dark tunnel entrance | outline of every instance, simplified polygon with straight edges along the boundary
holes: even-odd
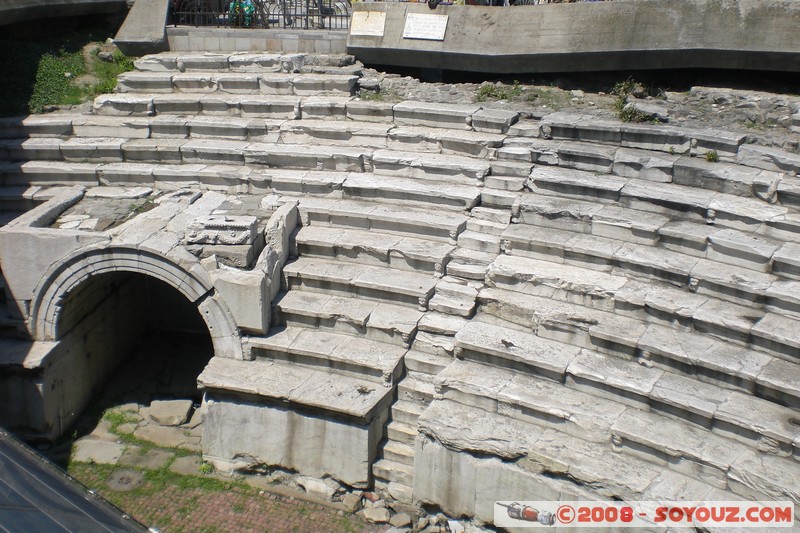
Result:
[[[69,363],[60,384],[62,397],[66,399],[64,429],[75,423],[63,438],[73,438],[89,434],[105,424],[105,430],[117,429],[103,417],[123,406],[126,421],[139,428],[152,422],[149,410],[153,403],[181,399],[185,405],[191,402],[186,421],[169,425],[180,426],[190,422],[201,401],[201,393],[197,387],[197,378],[214,354],[211,337],[197,307],[175,288],[160,280],[144,274],[118,271],[93,276],[66,296],[59,316],[56,333],[63,350],[62,356]],[[199,432],[195,431],[194,445],[199,448]]]

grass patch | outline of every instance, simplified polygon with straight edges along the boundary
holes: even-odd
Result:
[[[512,100],[521,96],[523,91],[519,81],[515,80],[512,85],[497,85],[493,84],[481,86],[479,89],[475,99],[478,102],[482,102],[488,99],[507,100]]]
[[[54,106],[73,105],[88,101],[97,95],[114,90],[117,74],[133,69],[133,61],[117,51],[108,62],[100,59],[96,53],[111,34],[108,28],[96,29],[90,28],[58,35],[45,39],[0,39],[0,67],[5,75],[0,87],[0,116],[10,116],[44,112]],[[97,83],[87,83],[79,77],[89,74],[97,76]],[[89,61],[85,61],[83,48],[94,43],[94,53],[87,54]]]

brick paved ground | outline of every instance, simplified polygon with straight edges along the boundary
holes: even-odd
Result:
[[[383,532],[387,527],[371,526],[351,515],[320,505],[280,496],[237,482],[230,482],[207,476],[184,476],[172,473],[167,470],[145,471],[143,484],[127,492],[112,491],[106,484],[112,473],[122,467],[81,463],[73,463],[68,470],[71,475],[148,527],[156,527],[164,533],[183,532],[204,533],[255,532],[284,533],[310,533],[314,532],[347,533]]]

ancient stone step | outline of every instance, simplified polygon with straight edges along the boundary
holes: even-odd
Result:
[[[367,264],[389,266],[403,270],[431,272],[435,275],[442,275],[449,255],[455,249],[452,245],[442,242],[371,231],[312,225],[304,227],[297,231],[295,238],[298,253],[304,255],[313,255],[323,257],[335,257],[343,261]]]
[[[391,401],[393,390],[369,379],[351,377],[343,374],[333,374],[332,369],[289,364],[280,361],[259,359],[252,361],[241,361],[228,358],[214,357],[198,378],[198,383],[208,389],[243,393],[272,399],[313,408],[317,410],[349,416],[361,420],[370,421],[384,411]]]
[[[542,338],[532,333],[492,324],[471,321],[455,335],[457,358],[476,361],[496,366],[543,376],[559,382],[563,380],[567,369],[571,362],[580,352],[579,348]]]
[[[529,295],[522,298],[519,293],[498,289],[482,289],[478,294],[479,316],[486,313],[533,330],[541,337],[622,357],[642,357],[641,364],[658,366],[728,388],[736,388],[767,397],[772,393],[760,390],[757,375],[775,356],[797,364],[797,358],[789,355],[799,347],[797,333],[798,321],[784,316],[727,303],[711,298],[684,293],[674,288],[660,287],[649,291],[640,289],[634,298],[628,298],[625,287],[618,295],[629,306],[625,316],[618,313],[625,308],[619,301],[613,313]],[[782,403],[793,403],[792,394],[783,390]],[[762,356],[755,350],[767,351]],[[685,328],[694,328],[695,334]]]
[[[706,482],[722,489],[727,489],[727,472],[731,465],[749,450],[747,446],[704,429],[663,415],[634,409],[627,409],[611,427],[612,442],[627,452],[659,465]]]
[[[344,333],[365,335],[366,338],[408,348],[416,332],[417,324],[422,315],[419,311],[402,306],[327,294],[304,290],[293,290],[286,293],[274,303],[277,323],[328,330]]]
[[[480,185],[490,168],[489,162],[466,157],[446,154],[436,154],[420,153],[412,155],[402,152],[390,150],[376,150],[372,155],[373,173],[387,176],[434,180],[471,185]]]
[[[418,403],[400,400],[394,402],[391,407],[391,420],[401,422],[416,427],[417,419],[423,411],[424,407]]]
[[[243,159],[249,165],[262,165],[268,167],[295,168],[299,169],[362,172],[366,170],[371,152],[369,149],[332,146],[279,145],[263,143],[252,143],[243,148]]]
[[[397,390],[398,394],[397,401],[405,401],[417,403],[423,405],[427,405],[433,400],[434,392],[434,387],[433,383],[412,377],[411,375],[407,375],[398,385]]]
[[[501,240],[500,236],[492,234],[486,234],[467,229],[459,235],[458,243],[459,247],[468,250],[472,250],[484,253],[497,254],[501,252]]]
[[[396,462],[386,459],[381,459],[372,464],[372,471],[375,478],[386,482],[397,482],[409,486],[413,486],[414,471],[413,466]]]
[[[429,274],[395,270],[390,268],[357,265],[352,263],[343,263],[316,258],[300,258],[284,266],[284,274],[287,279],[288,288],[301,287],[337,295],[350,296],[358,296],[364,298],[384,300],[391,303],[401,303],[418,307],[422,311],[427,310],[427,304],[434,291],[436,279]]]
[[[417,209],[405,206],[383,205],[371,202],[314,198],[301,198],[299,207],[305,223],[357,228],[424,238],[434,238],[455,244],[458,235],[466,225],[467,215],[443,210]]]
[[[437,284],[435,294],[429,303],[429,309],[441,313],[448,315],[454,315],[460,317],[470,317],[475,307],[475,300],[477,296],[477,290],[474,288],[452,277],[448,277],[441,281]]]
[[[479,188],[471,185],[461,185],[435,182],[431,180],[385,176],[371,173],[351,173],[344,182],[343,189],[346,197],[357,199],[379,199],[383,201],[395,201],[421,207],[427,204],[437,207],[441,206],[451,208],[469,209],[476,205],[479,201],[481,193]]]
[[[468,105],[433,103],[414,101],[405,101],[394,105],[394,122],[399,125],[465,129],[471,129],[472,116],[482,108],[477,105]]]
[[[408,446],[414,446],[417,434],[416,426],[398,421],[391,421],[387,427],[387,436],[389,440]]]
[[[528,179],[527,186],[534,193],[554,194],[584,198],[600,198],[613,201],[618,201],[620,197],[620,192],[626,183],[627,179],[614,176],[608,176],[598,175],[591,172],[558,167],[535,166]]]
[[[27,161],[29,162],[6,163],[0,163],[0,173],[4,187],[19,187],[36,186],[49,187],[62,185],[66,186],[79,185],[89,187],[99,185],[98,172],[98,165],[91,163],[81,163],[54,161]]]
[[[62,160],[61,146],[65,141],[56,137],[34,137],[36,138],[18,139],[10,139],[0,140],[0,156],[3,160],[10,161],[22,161],[20,162],[39,160]]]
[[[707,161],[703,158],[681,157],[674,165],[672,182],[680,185],[745,197],[754,196],[757,182],[770,184],[780,179],[780,173],[768,171],[726,163],[715,163]],[[735,150],[731,157],[735,157]]]
[[[784,149],[768,146],[762,146],[754,144],[743,144],[738,151],[736,160],[738,164],[777,172],[791,172],[800,173],[800,155],[783,150]]]
[[[280,127],[280,138],[283,143],[290,144],[336,145],[343,145],[380,148],[387,148],[387,136],[392,126],[384,123],[345,121],[306,120],[300,121],[287,121],[282,123]]]
[[[339,373],[370,380],[390,387],[399,377],[402,372],[402,358],[406,350],[401,347],[335,332],[288,326],[265,337],[251,337],[247,339],[247,346],[254,357],[284,362],[291,365],[298,365],[316,368],[330,368]]]
[[[278,94],[311,95],[340,94],[351,95],[359,77],[352,75],[320,74],[290,74],[263,72],[218,72],[192,69],[192,72],[152,71],[133,71],[120,74],[118,78],[117,92],[124,93],[191,92],[201,93],[216,92],[234,94],[260,94],[273,95]]]
[[[489,267],[486,280],[488,285],[521,292],[529,295],[546,297],[580,304],[598,309],[614,310],[614,293],[625,285],[627,278],[567,265],[562,265],[530,258],[505,255],[499,255]]]
[[[450,400],[469,407],[475,407],[491,413],[497,413],[540,426],[556,428],[560,431],[594,442],[607,443],[610,428],[626,408],[622,404],[565,387],[561,384],[508,369],[484,365],[476,362],[457,360],[440,373],[436,380],[436,391],[446,400]]]
[[[390,440],[384,446],[382,451],[383,455],[383,459],[393,462],[409,466],[413,468],[414,464],[414,451],[413,444],[411,445]]]
[[[388,149],[406,152],[410,151],[449,154],[479,158],[485,158],[490,154],[492,149],[496,149],[502,146],[505,137],[501,135],[483,132],[470,131],[462,129],[446,129],[426,127],[413,127],[402,126],[392,128],[388,134]]]
[[[489,266],[497,256],[495,254],[457,248],[450,256],[450,260],[447,265],[447,274],[471,280],[483,280]]]
[[[404,361],[407,369],[411,371],[435,376],[450,364],[454,359],[449,356],[438,355],[412,349],[405,354]]]
[[[16,139],[40,137],[57,137],[66,138],[73,134],[72,120],[76,115],[64,114],[44,114],[14,117],[4,117],[0,118],[0,139]]]

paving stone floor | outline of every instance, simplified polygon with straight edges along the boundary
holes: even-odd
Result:
[[[52,450],[49,455],[56,462],[66,466],[69,474],[143,524],[163,532],[236,532],[255,531],[280,533],[287,532],[383,532],[390,527],[369,525],[356,517],[332,507],[295,498],[290,490],[255,479],[229,478],[207,471],[199,453],[200,426],[194,412],[182,425],[161,427],[148,416],[153,401],[171,400],[177,396],[193,397],[186,384],[191,375],[200,371],[186,359],[191,355],[203,359],[203,344],[195,339],[184,339],[180,342],[163,335],[151,335],[143,341],[128,358],[71,433],[72,438]]]

